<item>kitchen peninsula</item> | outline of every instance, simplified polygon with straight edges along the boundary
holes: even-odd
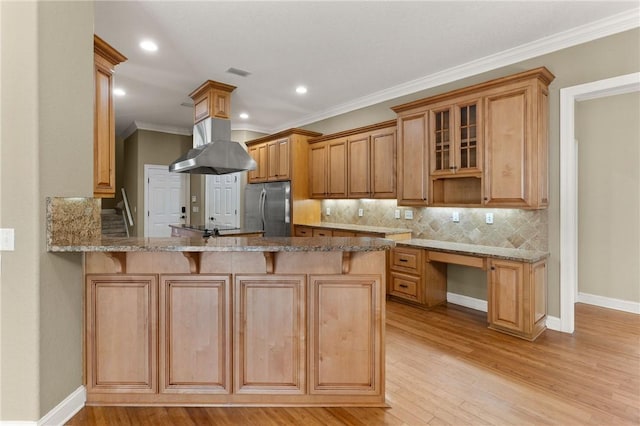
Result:
[[[364,238],[264,238],[254,237],[186,238],[121,238],[103,239],[98,233],[74,232],[73,226],[85,230],[94,228],[92,221],[99,216],[99,204],[90,199],[53,199],[48,202],[48,250],[52,252],[83,252],[85,267],[85,377],[88,405],[278,405],[385,406],[384,365],[384,320],[386,252],[394,243],[388,240]]]

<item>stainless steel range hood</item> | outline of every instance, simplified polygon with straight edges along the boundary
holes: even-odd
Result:
[[[175,161],[169,167],[169,172],[175,172],[197,174],[225,174],[256,169],[256,163],[239,143],[231,140],[230,120],[214,118],[210,117],[196,124],[193,131],[193,148]]]

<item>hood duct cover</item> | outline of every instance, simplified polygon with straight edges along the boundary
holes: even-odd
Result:
[[[256,169],[257,164],[239,143],[230,140],[230,120],[208,118],[194,125],[193,140],[193,148],[175,161],[169,167],[169,171],[196,174],[225,174]]]

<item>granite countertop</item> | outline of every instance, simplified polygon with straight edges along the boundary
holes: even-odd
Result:
[[[344,230],[349,231],[365,232],[386,234],[390,235],[407,233],[411,234],[412,230],[404,228],[394,228],[373,226],[352,224],[322,222],[309,224],[299,224],[300,226],[304,226],[320,228]]]
[[[550,254],[542,251],[523,250],[519,249],[495,247],[471,244],[422,239],[409,239],[395,242],[397,246],[405,246],[419,248],[423,248],[435,251],[482,257],[489,257],[507,260],[521,261],[533,263],[546,258]]]
[[[365,252],[387,250],[394,246],[394,242],[388,240],[352,237],[230,237],[192,238],[177,237],[159,238],[107,238],[103,237],[98,239],[82,241],[76,241],[63,245],[48,245],[48,251],[55,252],[158,252],[167,251],[190,252],[220,251],[229,252],[328,252],[332,251],[347,252]]]

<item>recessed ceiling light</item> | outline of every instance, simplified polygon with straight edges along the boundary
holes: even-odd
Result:
[[[296,92],[299,94],[303,94],[307,93],[307,88],[304,86],[299,86],[296,88]]]
[[[116,96],[122,96],[126,95],[126,91],[120,88],[114,88],[113,90],[113,94]]]
[[[150,40],[145,40],[140,43],[140,47],[144,50],[148,51],[153,52],[158,50],[158,47],[156,43]]]
[[[248,119],[249,117],[248,113],[244,112],[242,113],[240,113],[239,116],[241,119]]]

